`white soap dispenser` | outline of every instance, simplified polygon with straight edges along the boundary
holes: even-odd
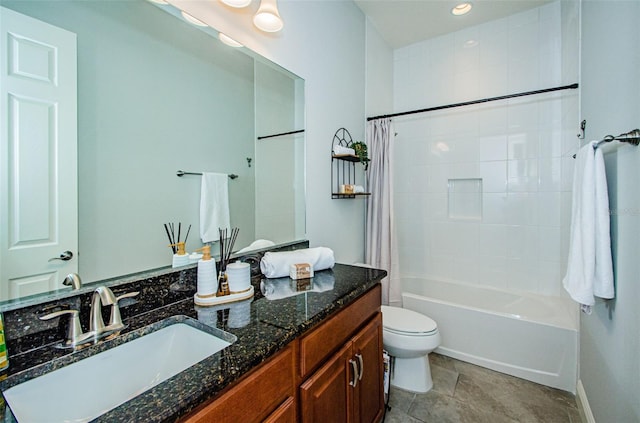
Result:
[[[210,250],[211,247],[207,245],[195,251],[202,251],[203,257],[198,261],[197,276],[197,292],[195,298],[195,303],[206,303],[215,297],[218,287],[216,263],[211,257]]]
[[[189,256],[185,250],[185,242],[177,242],[179,243],[169,245],[172,246],[177,246],[177,253],[173,255],[172,267],[174,268],[184,266],[189,264]]]

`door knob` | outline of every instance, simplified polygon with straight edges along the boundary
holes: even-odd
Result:
[[[71,260],[73,258],[73,254],[72,252],[67,250],[62,253],[61,253],[59,257],[54,257],[48,260],[48,262],[51,262],[56,260],[67,261]]]

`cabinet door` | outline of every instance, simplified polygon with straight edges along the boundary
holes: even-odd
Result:
[[[307,423],[325,423],[329,422],[348,423],[352,421],[352,412],[351,408],[354,388],[349,383],[355,377],[350,360],[352,356],[351,344],[347,343],[342,349],[333,356],[300,387],[301,413],[301,421]]]
[[[262,423],[296,423],[296,414],[295,397],[290,397],[284,402],[268,417]]]
[[[382,313],[379,314],[360,332],[353,338],[353,356],[360,366],[360,376],[354,398],[354,421],[362,423],[378,422],[382,417],[384,401],[383,396],[382,328]]]
[[[185,419],[182,423],[257,423],[269,418],[274,418],[273,422],[287,422],[285,418],[279,421],[279,415],[273,416],[271,414],[279,411],[284,412],[287,406],[291,406],[288,412],[295,414],[295,371],[293,346],[288,346],[276,355],[223,394],[203,406]]]

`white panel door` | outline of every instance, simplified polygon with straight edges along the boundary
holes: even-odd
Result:
[[[70,32],[4,8],[0,6],[0,89],[1,93],[0,118],[0,301],[62,288],[61,282],[68,273],[77,272],[78,265],[77,202],[77,94],[76,35]],[[49,260],[60,256],[67,251],[73,255],[70,260]]]

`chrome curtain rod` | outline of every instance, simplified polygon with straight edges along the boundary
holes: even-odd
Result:
[[[270,135],[257,137],[257,140],[261,140],[271,138],[277,137],[281,136],[294,134],[306,132],[305,131],[304,129],[301,130],[299,130],[281,133]]]
[[[178,177],[182,177],[184,175],[202,175],[202,173],[196,172],[187,172],[180,170],[179,169],[176,173],[176,174]],[[228,177],[233,180],[239,177],[237,176],[239,175],[234,174],[229,174]]]
[[[391,114],[368,117],[367,121],[401,116],[434,111],[471,105],[495,101],[538,94],[569,89],[577,89],[579,86],[578,82],[573,84],[545,89],[524,92],[513,94],[470,101],[439,106],[416,110]]]

